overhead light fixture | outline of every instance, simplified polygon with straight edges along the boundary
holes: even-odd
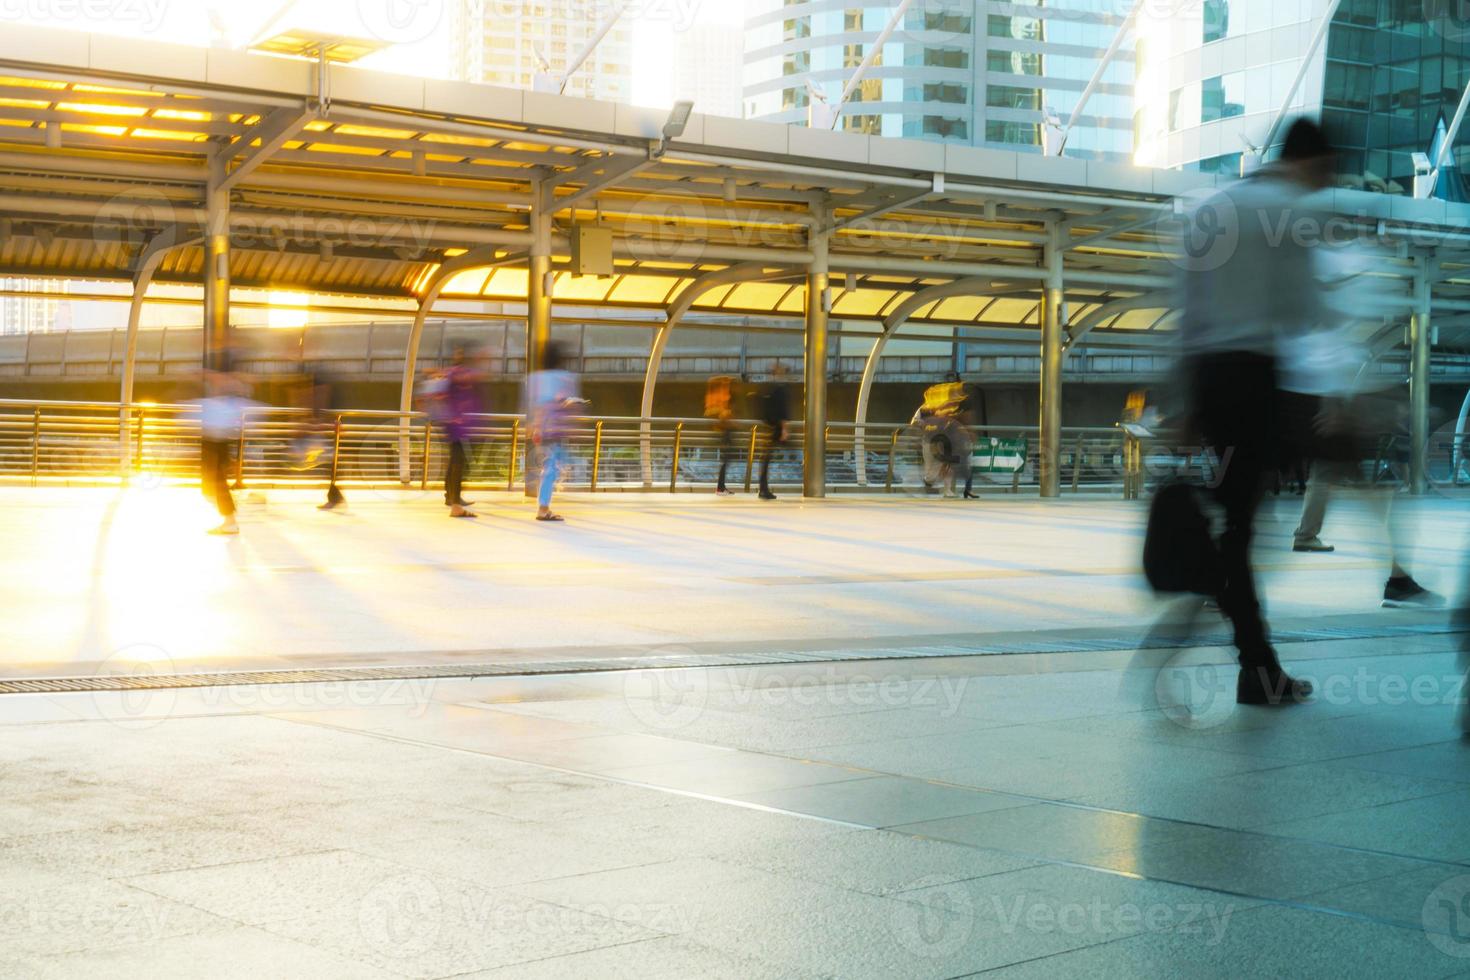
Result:
[[[249,48],[254,51],[278,55],[325,60],[335,64],[351,63],[388,47],[388,42],[381,39],[352,37],[318,30],[292,28],[252,42]]]
[[[674,103],[669,116],[662,130],[663,137],[665,141],[676,139],[683,135],[693,111],[694,102],[689,100],[681,100]]]
[[[683,135],[693,111],[694,102],[689,100],[681,100],[675,102],[661,131],[661,139],[652,152],[654,158],[662,157],[666,151],[670,141],[677,139]]]

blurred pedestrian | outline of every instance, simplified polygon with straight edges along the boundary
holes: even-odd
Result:
[[[478,516],[469,509],[472,503],[463,497],[463,482],[468,463],[468,449],[474,424],[474,416],[482,411],[479,389],[483,376],[469,364],[464,346],[455,346],[451,365],[444,370],[439,388],[441,426],[449,446],[449,454],[444,477],[444,499],[452,517],[470,519]]]
[[[565,357],[561,344],[550,342],[543,353],[543,369],[532,374],[527,381],[527,406],[530,424],[530,435],[539,457],[538,511],[536,520],[543,522],[561,522],[565,519],[551,510],[552,498],[566,458],[565,444],[574,412],[589,403],[581,397],[579,378],[565,368]]]
[[[727,488],[727,475],[733,451],[733,380],[727,376],[717,376],[708,380],[705,397],[705,416],[710,419],[718,438],[720,463],[716,493],[720,496],[730,496],[734,494]]]
[[[1279,471],[1288,447],[1300,445],[1300,438],[1281,431],[1289,421],[1284,411],[1279,362],[1283,340],[1313,329],[1322,322],[1324,310],[1313,245],[1300,234],[1276,232],[1312,222],[1321,230],[1325,222],[1303,202],[1308,194],[1331,185],[1334,172],[1334,153],[1319,126],[1300,118],[1289,128],[1280,159],[1214,195],[1193,212],[1185,242],[1184,308],[1180,328],[1194,422],[1221,462],[1214,494],[1225,511],[1225,528],[1219,539],[1220,568],[1223,575],[1218,604],[1232,623],[1241,669],[1237,679],[1237,703],[1257,705],[1295,704],[1309,698],[1313,686],[1286,673],[1272,644],[1260,604],[1250,554],[1255,519],[1267,475]]]
[[[770,490],[770,472],[773,458],[778,449],[786,445],[790,431],[789,423],[791,414],[789,388],[786,380],[788,372],[786,365],[778,360],[773,367],[772,379],[761,399],[762,410],[761,419],[767,430],[767,442],[762,460],[759,497],[763,500],[776,500],[776,495]]]
[[[230,488],[233,458],[244,423],[244,413],[251,403],[246,396],[249,390],[244,380],[231,370],[229,357],[227,353],[219,370],[207,369],[203,373],[204,395],[200,402],[201,449],[201,492],[214,504],[222,522],[208,532],[217,535],[234,535],[239,533],[235,504]]]

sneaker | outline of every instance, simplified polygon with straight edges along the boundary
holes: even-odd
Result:
[[[460,505],[456,504],[451,507],[450,515],[452,518],[469,519],[473,519],[477,517],[475,513]]]
[[[777,499],[776,495],[769,491],[762,491],[759,495],[759,499],[764,500],[773,500]]]
[[[1445,605],[1444,597],[1423,588],[1410,575],[1398,578],[1390,578],[1385,586],[1382,606],[1390,608],[1439,608]]]
[[[344,512],[348,509],[346,501],[339,501],[337,502],[328,502],[318,506],[318,510],[329,512]]]
[[[725,488],[721,488],[716,491],[716,495],[722,497],[727,497],[734,496],[734,492]]]
[[[1335,546],[1326,544],[1317,537],[1306,539],[1298,539],[1294,542],[1293,551],[1304,553],[1331,553],[1335,551]]]
[[[235,519],[231,518],[225,521],[216,527],[209,530],[209,534],[218,536],[239,535],[239,528]]]

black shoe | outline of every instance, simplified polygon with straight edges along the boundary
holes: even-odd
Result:
[[[1292,551],[1302,553],[1331,553],[1335,551],[1335,546],[1325,544],[1318,538],[1314,538],[1295,541]]]
[[[1397,608],[1438,608],[1443,606],[1445,601],[1443,597],[1423,588],[1412,577],[1404,576],[1389,579],[1386,584],[1382,603],[1384,607]]]
[[[978,494],[969,491],[965,491],[963,495],[964,499],[971,500],[976,500],[980,499]]]
[[[759,495],[759,499],[764,500],[773,500],[777,499],[775,494],[767,490],[762,490]]]
[[[1309,699],[1314,691],[1311,682],[1290,677],[1281,668],[1259,667],[1248,668],[1242,667],[1237,682],[1237,705],[1280,706],[1303,703]]]

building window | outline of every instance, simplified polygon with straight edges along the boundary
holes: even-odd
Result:
[[[922,135],[951,139],[969,140],[968,122],[963,119],[935,116],[924,116],[922,127]]]
[[[1040,145],[1038,124],[998,121],[987,121],[985,132],[986,142],[1022,145]]]
[[[1237,152],[1204,159],[1198,162],[1198,170],[1203,173],[1239,175],[1242,157],[1241,153]]]
[[[1042,74],[1042,57],[1040,53],[997,50],[989,50],[987,54],[987,68],[991,71],[1013,74],[1034,75],[1038,76]]]
[[[1001,85],[989,85],[986,91],[986,106],[1027,110],[1035,110],[1040,108],[1040,91],[1035,89]]]
[[[1201,84],[1201,122],[1208,122],[1244,114],[1244,72],[1236,72],[1229,75],[1204,79]]]
[[[969,35],[972,31],[972,17],[970,13],[941,8],[954,5],[939,5],[941,9],[924,9],[921,14],[922,21],[912,11],[908,16],[907,29],[912,30],[920,26],[922,30],[957,35],[962,34]],[[924,7],[935,6],[927,3]]]
[[[1207,43],[1225,38],[1229,33],[1229,0],[1204,0],[1203,7],[1203,42]]]
[[[968,103],[968,91],[965,86],[952,83],[926,83],[923,87],[923,101],[928,102],[963,104]]]
[[[923,51],[923,65],[931,67],[940,67],[966,69],[970,68],[970,56],[969,51],[958,48],[940,48],[926,47]]]
[[[991,37],[996,37],[1029,40],[1043,40],[1042,22],[1036,18],[993,15],[988,15],[987,32]]]

